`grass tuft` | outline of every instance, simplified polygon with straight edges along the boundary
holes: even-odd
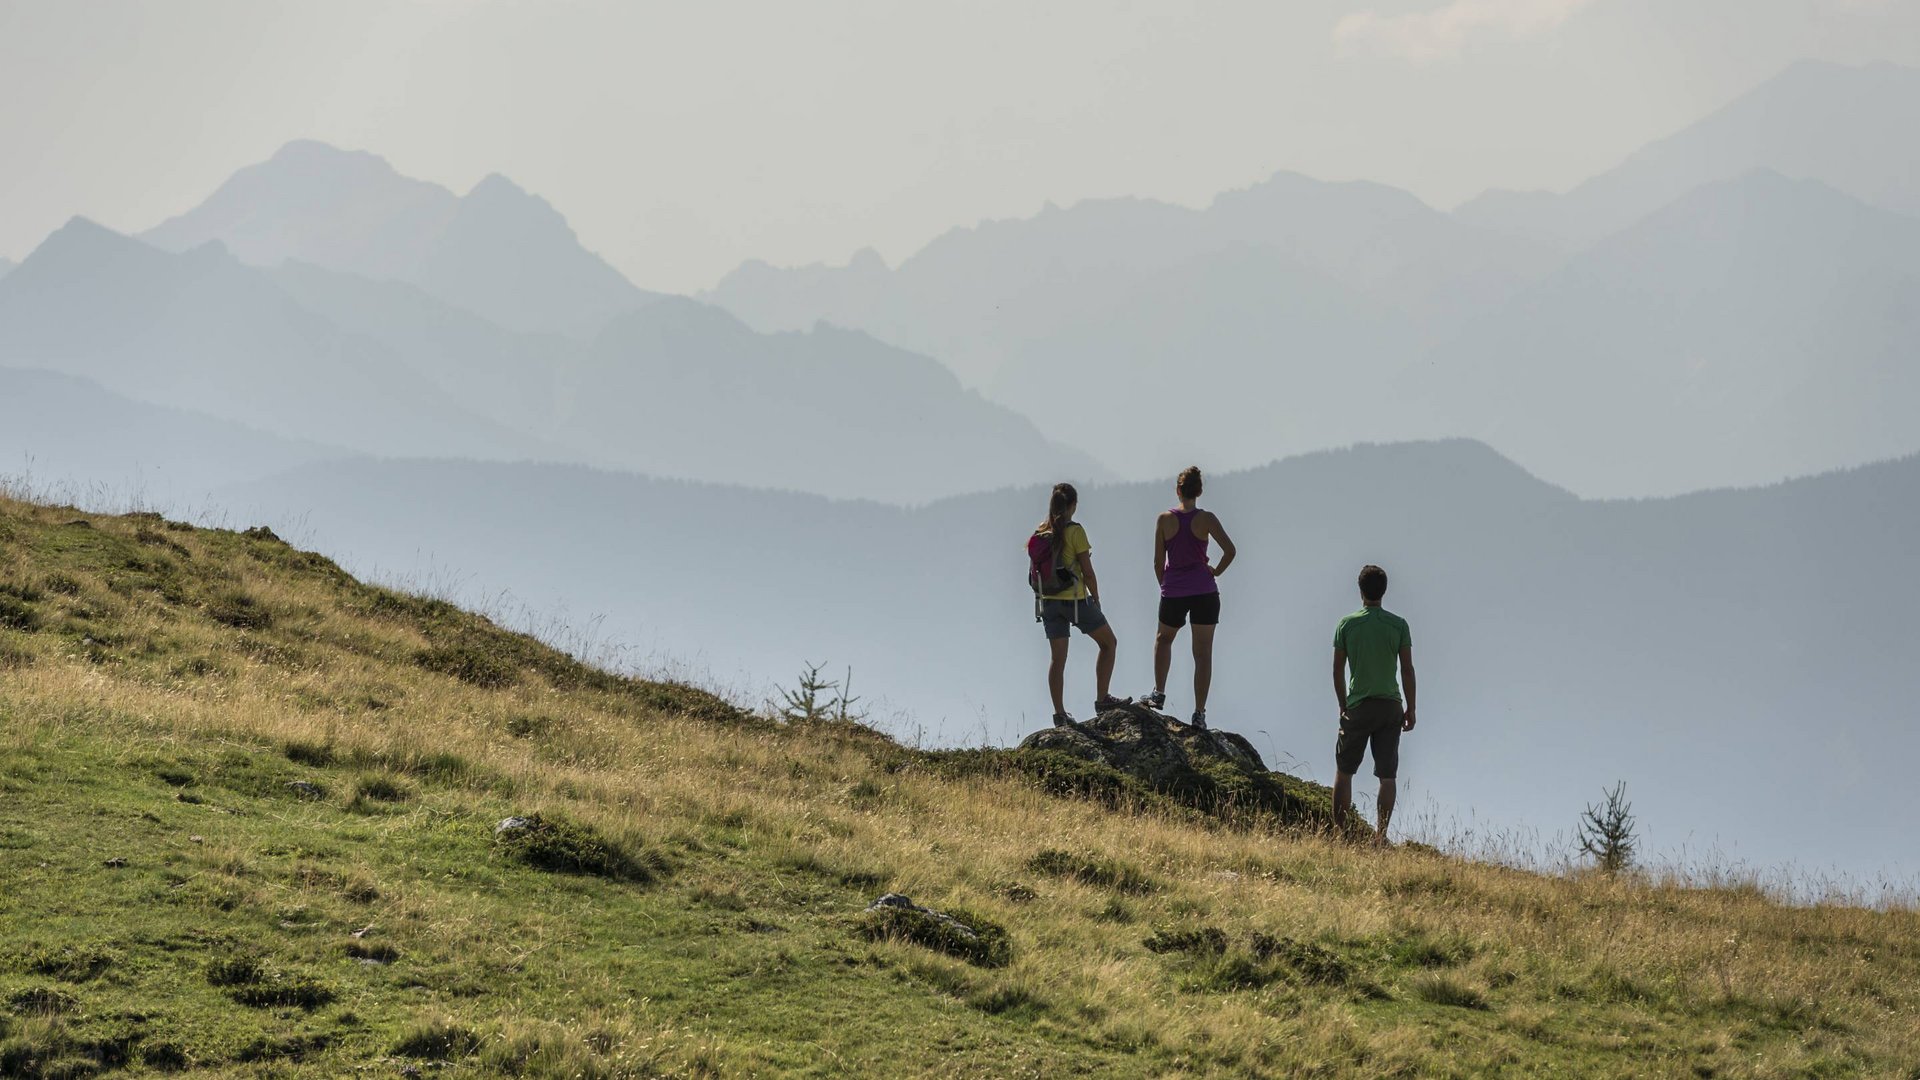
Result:
[[[857,921],[859,932],[869,940],[904,941],[958,958],[979,967],[998,968],[1012,962],[1012,944],[1005,928],[978,914],[959,908],[950,908],[941,912],[946,918],[911,908],[886,906],[863,912]]]
[[[1154,953],[1220,954],[1226,952],[1229,943],[1227,933],[1215,926],[1160,928],[1142,942],[1145,948]]]
[[[1133,895],[1150,893],[1156,889],[1156,883],[1138,868],[1121,860],[1086,854],[1079,854],[1057,849],[1046,849],[1027,860],[1026,867],[1036,872]]]
[[[478,1051],[483,1041],[473,1029],[447,1019],[435,1019],[415,1026],[409,1030],[394,1044],[392,1051],[396,1056],[433,1061],[449,1061],[469,1056]]]
[[[24,1015],[54,1015],[70,1012],[79,1007],[79,1001],[74,995],[58,988],[41,986],[24,988],[8,995],[8,1008],[14,1013]]]
[[[28,958],[25,966],[31,972],[73,983],[85,982],[99,977],[115,966],[121,959],[120,954],[111,948],[95,944],[70,944],[52,948],[36,950]]]
[[[233,628],[245,630],[262,630],[272,626],[274,620],[271,612],[252,596],[236,591],[228,591],[215,596],[207,605],[205,609],[208,618],[217,623]]]
[[[307,974],[271,971],[255,982],[234,988],[231,992],[232,999],[240,1004],[255,1008],[296,1007],[310,1011],[321,1007],[335,1000],[336,992],[319,980]]]
[[[334,746],[328,742],[317,742],[306,740],[289,740],[282,745],[283,755],[292,762],[317,768],[331,767],[339,761]]]
[[[356,779],[352,798],[356,801],[369,801],[385,803],[397,803],[406,801],[414,797],[411,789],[398,777],[388,773],[362,774]]]
[[[1473,1010],[1484,1010],[1490,1007],[1487,1000],[1481,992],[1455,976],[1442,972],[1429,972],[1416,977],[1412,982],[1411,987],[1416,997],[1435,1005]]]
[[[514,684],[518,678],[518,672],[508,660],[472,644],[462,643],[422,650],[415,655],[415,662],[423,669],[452,677],[470,685],[486,689],[500,689]]]
[[[622,844],[603,835],[589,825],[562,818],[548,817],[536,814],[524,818],[525,824],[512,828],[499,829],[495,836],[496,843],[520,860],[537,868],[554,872],[595,876],[624,882],[647,883],[655,878],[655,867]]]

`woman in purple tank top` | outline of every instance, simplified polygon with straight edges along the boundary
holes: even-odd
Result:
[[[1156,522],[1154,568],[1162,588],[1155,648],[1155,685],[1144,701],[1153,708],[1163,708],[1175,639],[1190,617],[1193,625],[1194,687],[1193,726],[1206,728],[1206,703],[1210,687],[1213,635],[1219,619],[1220,599],[1216,579],[1234,560],[1236,550],[1216,515],[1196,507],[1203,485],[1200,469],[1196,465],[1180,472],[1175,485],[1180,506],[1160,514]],[[1208,564],[1208,540],[1216,541],[1222,550],[1219,564]]]

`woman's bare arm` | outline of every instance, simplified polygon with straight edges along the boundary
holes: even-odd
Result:
[[[1218,517],[1209,512],[1207,522],[1208,535],[1218,543],[1222,550],[1222,555],[1218,563],[1213,567],[1212,572],[1215,577],[1220,576],[1234,560],[1237,552],[1235,546],[1222,525]]]

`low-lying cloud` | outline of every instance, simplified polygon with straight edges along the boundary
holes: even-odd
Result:
[[[1515,42],[1535,39],[1551,33],[1594,0],[1456,0],[1436,9],[1397,15],[1384,15],[1371,11],[1344,16],[1333,29],[1334,43],[1342,52],[1389,55],[1422,62],[1457,56],[1468,45],[1484,41]]]

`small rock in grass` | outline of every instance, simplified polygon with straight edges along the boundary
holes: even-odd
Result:
[[[977,937],[974,928],[948,914],[915,904],[908,896],[896,893],[886,893],[869,905],[865,912],[871,913],[890,908],[913,912],[951,928],[956,933],[969,940]]]
[[[124,868],[128,866],[128,862],[125,858],[116,856],[104,860],[103,866],[110,868]]]
[[[534,819],[521,816],[512,816],[499,821],[494,833],[498,834],[531,828],[534,824]]]
[[[197,834],[189,835],[189,842],[197,844],[204,843],[204,837]]]
[[[308,781],[301,780],[288,782],[287,786],[299,797],[305,799],[316,799],[323,798],[325,794],[324,789],[318,785]]]
[[[920,906],[902,894],[888,892],[866,908],[862,918],[861,932],[872,941],[887,938],[902,940],[943,952],[982,967],[1003,967],[1011,960],[1011,947],[1005,929],[970,913],[956,911],[951,914]]]

